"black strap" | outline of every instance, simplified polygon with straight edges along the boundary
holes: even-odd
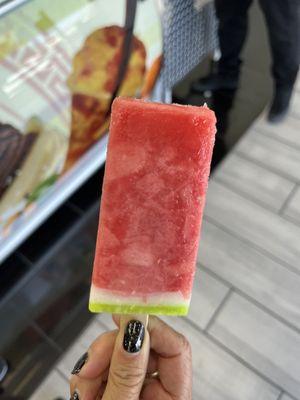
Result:
[[[122,46],[121,58],[117,77],[115,89],[111,97],[110,106],[107,114],[109,116],[112,103],[114,99],[117,95],[124,79],[128,64],[131,53],[131,47],[133,35],[135,16],[136,14],[137,0],[126,0],[126,12],[124,28],[125,32],[124,38]]]

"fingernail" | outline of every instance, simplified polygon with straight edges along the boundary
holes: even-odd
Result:
[[[82,368],[85,364],[88,358],[88,354],[87,352],[83,354],[76,363],[71,373],[71,374],[75,374],[75,375],[79,373]]]
[[[79,400],[79,395],[76,389],[75,391],[71,397],[70,400]]]
[[[124,336],[123,345],[124,349],[128,352],[130,353],[134,353],[139,352],[142,346],[144,338],[145,330],[144,326],[140,321],[136,320],[131,320],[127,325]]]

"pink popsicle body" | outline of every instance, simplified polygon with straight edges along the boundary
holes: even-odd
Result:
[[[90,310],[96,312],[104,311],[126,313],[141,313],[183,315],[187,313],[191,295],[203,210],[204,206],[216,129],[214,113],[206,107],[199,107],[159,104],[124,98],[117,98],[113,104],[99,225],[90,299]]]

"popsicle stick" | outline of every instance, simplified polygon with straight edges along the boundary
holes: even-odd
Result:
[[[128,322],[134,320],[141,322],[144,326],[146,330],[148,325],[149,319],[149,315],[147,314],[123,314],[125,315],[120,315],[120,328],[123,327],[125,327]]]

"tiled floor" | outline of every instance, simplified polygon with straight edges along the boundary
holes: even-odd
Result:
[[[193,347],[194,377],[193,400],[300,400],[300,173],[300,116],[296,106],[300,100],[300,93],[296,92],[292,112],[284,123],[275,127],[267,124],[263,116],[250,129],[215,173],[210,183],[198,261],[198,267],[190,313],[186,319],[167,318],[168,322],[188,337]],[[78,357],[95,337],[113,325],[107,315],[100,315],[93,319],[71,348],[66,352],[31,398],[49,400],[58,395],[68,396],[68,386],[67,381],[71,367]]]

